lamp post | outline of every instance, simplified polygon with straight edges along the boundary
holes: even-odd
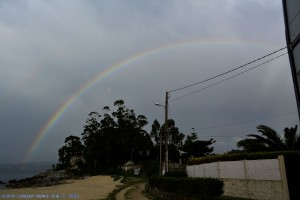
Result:
[[[164,164],[165,173],[168,172],[168,132],[167,134],[168,126],[168,106],[169,92],[166,92],[165,106],[161,105],[162,104],[155,103],[156,106],[161,106],[165,108],[165,125],[164,129],[165,139],[165,166]],[[161,163],[162,147],[162,138],[160,135],[160,175],[162,175],[161,170]]]

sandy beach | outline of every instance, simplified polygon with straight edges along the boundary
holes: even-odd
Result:
[[[116,185],[120,184],[120,181],[115,181],[109,176],[91,176],[93,177],[88,177],[84,179],[78,180],[69,180],[68,183],[64,184],[46,187],[29,188],[13,189],[0,189],[0,199],[78,199],[82,200],[97,199],[101,199],[106,198],[109,193],[113,191]]]

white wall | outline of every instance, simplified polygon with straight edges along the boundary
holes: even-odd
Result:
[[[186,167],[186,171],[189,177],[203,177],[218,178],[223,180],[224,184],[224,195],[236,197],[249,198],[253,199],[268,200],[287,200],[289,199],[284,162],[283,156],[279,156],[278,159],[250,160],[233,161],[229,161],[210,163],[188,166]]]

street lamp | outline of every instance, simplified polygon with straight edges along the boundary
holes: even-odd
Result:
[[[156,106],[160,106],[165,107],[165,106],[160,104],[156,102],[155,104]]]

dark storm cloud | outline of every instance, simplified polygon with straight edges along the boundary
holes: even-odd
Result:
[[[79,136],[87,116],[92,110],[101,112],[101,108],[107,105],[112,107],[113,102],[118,99],[124,99],[126,104],[138,114],[145,114],[149,122],[148,131],[155,117],[163,123],[163,109],[154,106],[155,102],[163,103],[165,91],[188,85],[245,63],[280,48],[285,45],[284,27],[282,14],[281,1],[268,0],[246,1],[182,1],[178,0],[166,1],[76,1],[72,0],[56,1],[38,1],[30,0],[22,1],[9,0],[0,2],[0,95],[1,151],[7,153],[0,155],[1,160],[17,162],[23,159],[32,142],[53,114],[73,95],[94,76],[107,68],[150,49],[157,48],[157,51],[137,58],[104,77],[78,97],[62,114],[46,134],[31,160],[43,161],[47,160],[56,161],[58,148],[62,146],[64,138],[71,134]],[[216,138],[216,149],[220,152],[234,148],[237,140],[254,131],[257,124],[266,123],[281,132],[283,126],[293,126],[297,121],[297,116],[292,114],[287,116],[268,119],[230,126],[201,130],[204,128],[261,118],[295,111],[296,107],[287,56],[269,64],[233,79],[208,90],[170,103],[170,117],[174,118],[181,131],[188,134],[193,126],[200,136],[225,136]],[[158,47],[182,41],[198,41],[197,44],[190,43],[165,50]],[[200,89],[202,85],[172,94],[172,98]],[[14,144],[21,151],[14,151],[10,144]]]

